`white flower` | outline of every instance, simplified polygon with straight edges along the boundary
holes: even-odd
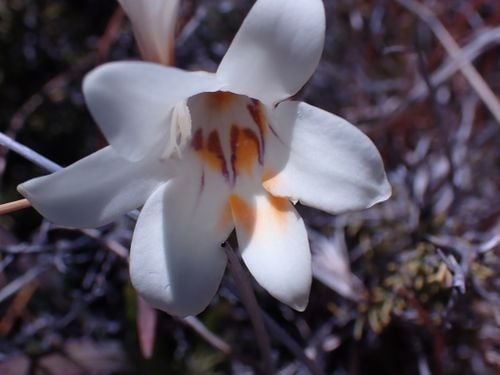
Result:
[[[204,310],[218,289],[226,264],[226,257],[221,245],[235,227],[243,259],[255,279],[276,298],[298,310],[303,310],[307,304],[311,280],[311,258],[305,226],[290,200],[295,201],[333,213],[369,207],[390,197],[390,189],[379,153],[368,138],[345,120],[304,103],[286,100],[300,89],[310,77],[320,58],[325,32],[324,8],[321,0],[258,0],[248,15],[215,73],[189,72],[145,62],[123,62],[106,64],[88,74],[84,83],[84,92],[88,106],[110,145],[57,173],[25,182],[18,189],[44,216],[56,223],[78,227],[94,227],[109,223],[127,211],[144,205],[136,226],[131,247],[130,264],[131,279],[138,292],[153,306],[175,315],[195,314]],[[136,30],[147,20],[137,16],[134,23]]]

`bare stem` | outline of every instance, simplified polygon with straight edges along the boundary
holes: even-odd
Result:
[[[19,200],[3,204],[0,205],[0,215],[4,215],[7,214],[23,209],[27,208],[31,206],[30,202],[26,199],[23,199]]]
[[[228,265],[231,273],[241,293],[241,299],[247,310],[256,334],[257,342],[259,346],[264,366],[264,373],[271,374],[275,373],[271,355],[271,348],[270,339],[264,323],[262,311],[261,311],[249,280],[241,265],[239,258],[228,242],[224,245],[228,259]]]
[[[42,168],[50,172],[55,172],[63,168],[50,160],[26,146],[25,146],[0,132],[0,146],[4,146],[28,160],[32,162]]]

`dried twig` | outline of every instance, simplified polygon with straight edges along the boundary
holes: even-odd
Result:
[[[286,330],[281,327],[270,315],[264,313],[264,318],[267,326],[272,333],[274,337],[278,340],[298,359],[305,365],[310,373],[316,375],[321,375],[325,373],[317,366],[315,362],[308,357],[304,352],[302,346],[298,343],[288,334]]]
[[[0,303],[1,303],[12,295],[16,293],[36,278],[40,274],[45,271],[47,266],[46,264],[42,264],[32,268],[21,276],[17,278],[8,284],[0,290]]]
[[[490,48],[500,44],[500,26],[495,28],[479,30],[474,38],[461,49],[459,54],[455,56],[455,59],[448,58],[442,65],[430,74],[430,81],[434,87],[441,85],[452,77],[460,69],[459,62],[464,60],[473,61]],[[357,122],[365,122],[387,117],[396,113],[400,113],[406,109],[411,103],[424,99],[429,95],[428,86],[425,82],[418,82],[412,88],[406,98],[402,100],[395,96],[390,97],[381,104],[373,107],[360,108],[348,115],[350,119]]]
[[[479,30],[474,38],[461,49],[454,59],[450,58],[446,60],[443,64],[430,75],[430,81],[434,86],[438,86],[447,80],[460,69],[459,61],[473,61],[490,47],[500,44],[500,27],[495,27],[495,28]],[[421,82],[413,87],[408,96],[408,101],[418,100],[424,98],[428,93],[426,82]]]
[[[102,234],[99,230],[93,229],[79,229],[77,230],[89,237],[94,239],[102,245],[110,250],[123,260],[128,260],[128,250],[122,245],[116,241],[102,236]]]
[[[178,320],[184,324],[192,329],[202,338],[213,347],[218,350],[225,355],[253,368],[256,373],[259,373],[260,371],[259,365],[254,361],[240,354],[233,350],[229,343],[224,340],[206,328],[206,327],[200,320],[193,316],[189,316]]]
[[[0,145],[5,147],[10,150],[16,153],[47,171],[51,172],[55,172],[63,168],[62,167],[40,154],[28,147],[18,142],[4,134],[5,133],[0,132]]]
[[[263,315],[255,297],[251,284],[242,267],[238,257],[230,245],[226,241],[225,248],[228,259],[228,265],[234,279],[241,293],[241,299],[247,310],[252,323],[254,327],[257,340],[261,353],[265,372],[270,374],[275,372],[271,356],[271,347],[269,335],[264,324]]]
[[[31,206],[30,202],[26,199],[23,199],[19,200],[3,204],[0,204],[0,215],[4,215],[13,212],[26,208],[30,207]]]
[[[221,338],[210,331],[206,327],[200,320],[193,316],[188,316],[179,320],[191,328],[203,338],[212,346],[221,352],[228,356],[233,356],[233,351],[228,343]]]
[[[413,0],[397,0],[397,2],[413,13],[417,15],[421,20],[425,22],[436,36],[452,59],[453,59],[470,84],[500,125],[500,103],[495,95],[479,73],[468,59],[464,59],[459,46],[447,30],[430,9],[424,5]]]
[[[4,336],[8,334],[11,330],[13,326],[16,321],[23,313],[26,306],[31,299],[32,295],[36,290],[38,286],[36,282],[32,282],[27,284],[21,289],[12,302],[3,316],[0,321],[0,336]]]

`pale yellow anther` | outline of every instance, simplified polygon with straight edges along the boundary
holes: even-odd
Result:
[[[180,158],[182,150],[185,147],[191,136],[191,131],[192,123],[190,111],[186,101],[179,102],[173,107],[171,115],[170,133],[163,155],[162,155],[165,159],[170,157],[175,153]]]

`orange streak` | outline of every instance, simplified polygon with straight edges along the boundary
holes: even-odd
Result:
[[[243,129],[239,128],[235,125],[232,125],[231,130],[231,139],[232,157],[233,169],[235,176],[241,172],[245,172],[250,176],[252,176],[253,168],[259,156],[259,142],[254,132],[247,128]]]
[[[270,204],[269,208],[270,210],[269,214],[269,218],[272,218],[277,225],[282,228],[286,227],[287,223],[287,214],[290,208],[290,203],[288,199],[274,196],[269,194],[268,199]]]
[[[265,189],[271,192],[272,190],[276,189],[279,185],[279,177],[278,177],[276,172],[271,170],[266,170],[263,172],[262,179],[262,184]]]
[[[233,194],[229,197],[230,205],[233,219],[238,229],[245,231],[248,236],[252,234],[255,226],[256,220],[256,213],[255,208],[251,206],[245,201],[237,195]]]
[[[232,212],[230,202],[228,201],[225,206],[223,211],[221,213],[218,222],[217,227],[222,230],[229,226],[232,222],[233,217],[232,216]]]

